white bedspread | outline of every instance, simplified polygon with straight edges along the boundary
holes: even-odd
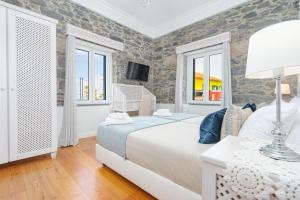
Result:
[[[167,178],[172,181],[180,185],[197,193],[201,194],[201,165],[200,154],[213,145],[202,144],[198,143],[199,137],[199,129],[200,123],[196,123],[176,122],[145,129],[134,132],[129,135],[127,139],[127,146],[126,151],[128,159],[133,162]]]

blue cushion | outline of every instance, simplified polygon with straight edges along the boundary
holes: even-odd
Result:
[[[241,108],[243,109],[250,108],[252,111],[253,112],[257,111],[256,110],[256,106],[253,102],[252,104],[248,103],[246,105]]]
[[[211,144],[219,142],[220,140],[221,129],[224,116],[226,112],[227,108],[225,108],[223,109],[218,111],[210,114],[205,117],[200,126],[200,136],[199,143],[206,144]]]

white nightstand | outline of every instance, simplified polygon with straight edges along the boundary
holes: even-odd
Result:
[[[230,191],[225,191],[228,190],[224,184],[222,179],[224,174],[223,170],[226,168],[226,163],[232,159],[233,159],[233,151],[243,148],[239,143],[244,139],[238,137],[232,136],[227,136],[227,137],[203,153],[201,156],[203,162],[202,165],[202,194],[203,200],[227,200],[231,198],[237,199],[239,198],[234,198],[235,194],[230,194]]]
[[[269,143],[271,141],[266,141],[255,138],[243,138],[231,136],[228,136],[220,142],[204,152],[201,156],[203,162],[202,167],[202,194],[203,200],[226,200],[269,199],[273,200],[284,199],[300,199],[300,190],[299,186],[300,182],[300,177],[299,173],[300,169],[300,162],[289,162],[274,160],[264,156],[259,153],[259,148]],[[299,146],[291,145],[294,150],[299,153],[300,151]],[[229,168],[225,171],[228,166]],[[225,172],[226,174],[224,179]]]

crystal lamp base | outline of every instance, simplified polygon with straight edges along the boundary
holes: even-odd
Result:
[[[274,145],[270,144],[271,145],[267,145],[260,148],[259,151],[262,154],[266,156],[277,160],[281,160],[291,162],[300,162],[300,155],[295,152],[291,149],[284,145],[279,148],[274,147]]]

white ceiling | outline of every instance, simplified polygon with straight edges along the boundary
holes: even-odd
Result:
[[[249,0],[152,0],[151,4],[147,6],[143,5],[143,0],[71,0],[75,2],[99,13],[117,22],[135,30],[148,36],[154,38],[161,36],[188,25],[213,15],[229,9]]]

